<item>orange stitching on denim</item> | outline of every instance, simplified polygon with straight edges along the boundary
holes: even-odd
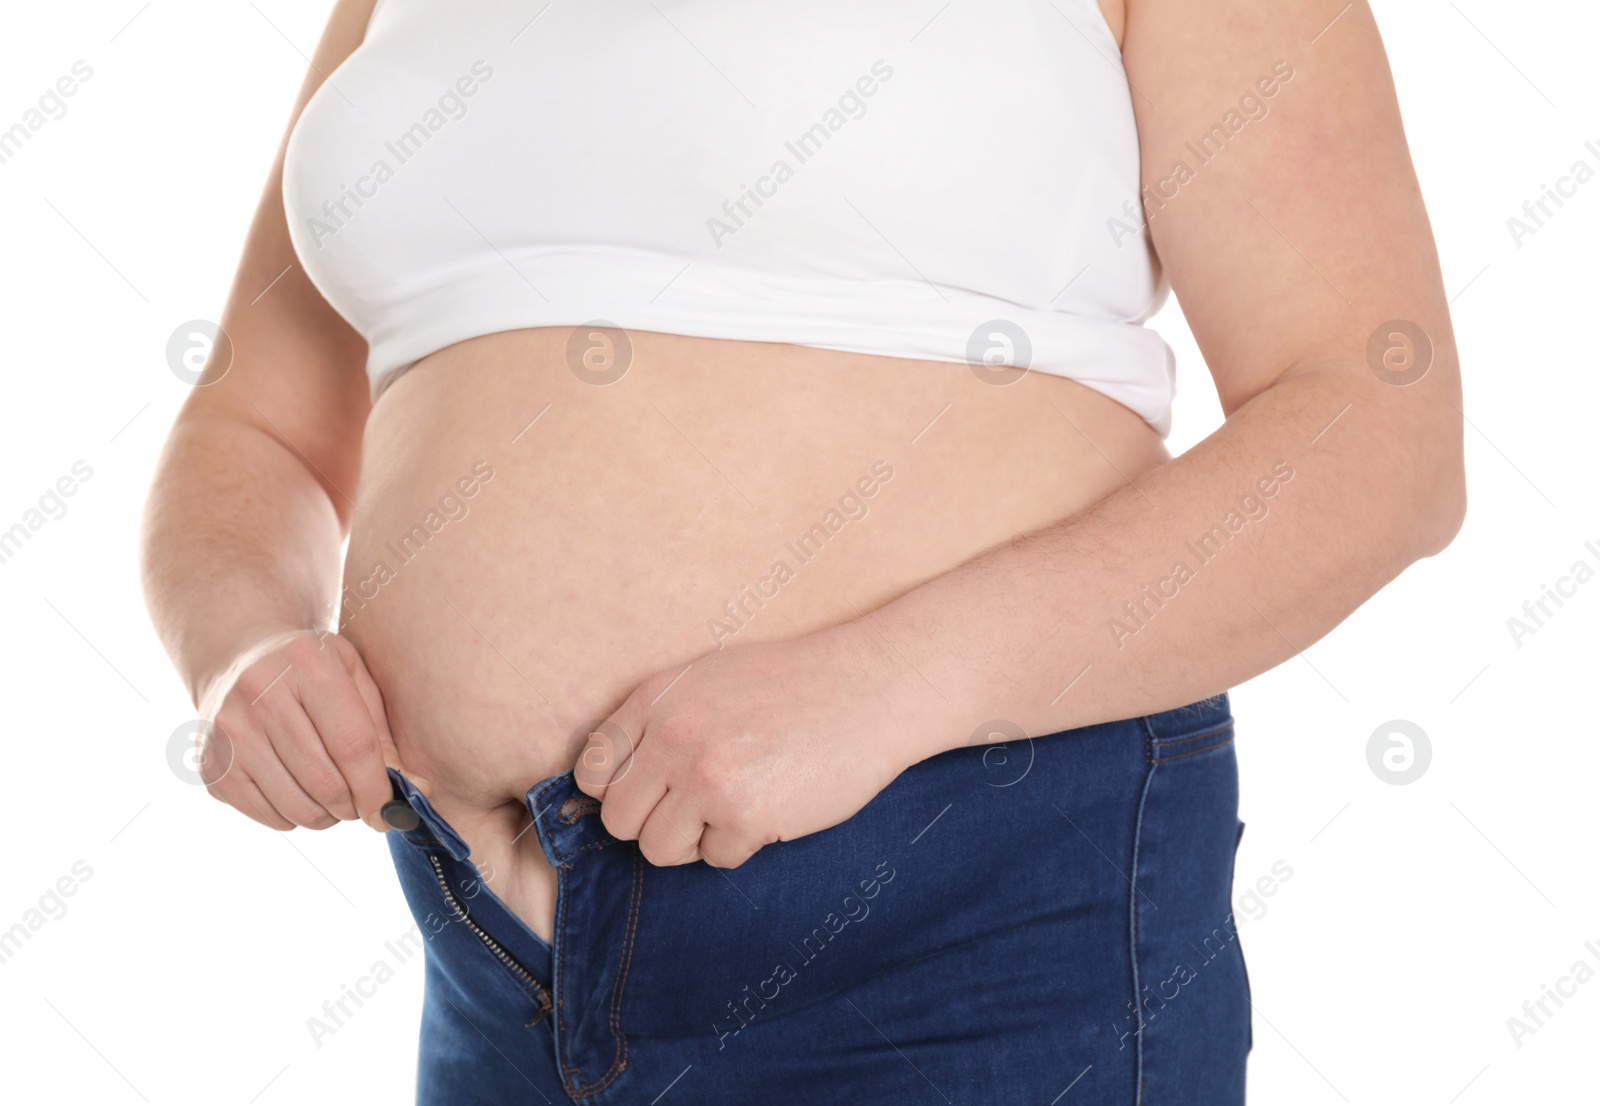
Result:
[[[1164,747],[1169,747],[1193,742],[1226,731],[1234,726],[1234,721],[1230,721],[1206,731],[1169,738],[1155,738],[1156,743]]]
[[[1147,740],[1147,764],[1155,764],[1174,759],[1178,759],[1214,748],[1233,740],[1231,733],[1234,723],[1202,733],[1164,742],[1159,739]],[[1204,739],[1214,737],[1223,733],[1230,733],[1226,741],[1219,741],[1200,749],[1166,755],[1165,750]]]
[[[638,928],[640,914],[639,905],[642,898],[642,853],[635,851],[633,855],[633,877],[629,905],[629,913],[617,978],[614,984],[608,1021],[614,1040],[613,1065],[593,1083],[577,1088],[568,1087],[569,1096],[576,1098],[588,1097],[603,1091],[627,1068],[627,1039],[620,1027],[621,1002]]]
[[[1194,750],[1169,757],[1160,757],[1156,763],[1165,763],[1171,760],[1197,755],[1230,745],[1234,742],[1234,738],[1230,736],[1227,740],[1219,742],[1201,749]]]
[[[535,805],[542,808],[541,813],[536,816],[536,820],[550,819],[550,810],[540,802],[544,796],[563,781],[566,777],[562,776],[555,779],[537,792],[535,796]],[[551,836],[551,845],[556,854],[558,862],[564,860],[574,854],[571,852],[564,852],[560,849],[553,832],[555,828],[553,820],[546,823],[552,831]]]
[[[600,801],[587,796],[579,797],[574,796],[563,803],[557,816],[567,825],[574,825],[580,817],[601,810],[601,805]]]

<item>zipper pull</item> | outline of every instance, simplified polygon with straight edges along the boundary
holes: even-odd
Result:
[[[530,1019],[525,1023],[525,1027],[533,1027],[550,1014],[552,1007],[550,992],[541,985],[535,984],[538,988],[538,1008]]]

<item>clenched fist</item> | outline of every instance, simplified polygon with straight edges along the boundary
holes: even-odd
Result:
[[[910,765],[932,754],[925,741],[935,722],[927,713],[928,699],[854,623],[795,640],[733,646],[647,680],[588,739],[573,773],[580,790],[602,801],[602,823],[616,838],[636,839],[645,858],[658,866],[704,861],[714,867],[736,868],[763,846],[826,829],[852,816]]]

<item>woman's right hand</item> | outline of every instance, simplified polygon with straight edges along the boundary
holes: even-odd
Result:
[[[298,826],[319,830],[358,817],[380,833],[388,828],[378,811],[394,796],[386,768],[400,765],[380,692],[355,646],[336,634],[307,629],[286,628],[266,635],[240,654],[201,692],[200,714],[214,724],[199,748],[199,772],[210,794],[262,824],[284,832]],[[426,781],[408,777],[426,792]]]

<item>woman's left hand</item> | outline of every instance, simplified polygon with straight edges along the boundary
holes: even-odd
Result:
[[[580,790],[603,801],[602,822],[618,839],[636,839],[647,861],[662,866],[703,860],[718,868],[736,868],[766,844],[800,837],[838,824],[856,813],[907,767],[932,754],[923,720],[933,691],[910,687],[886,646],[863,636],[873,632],[856,622],[794,640],[732,646],[644,681],[618,710],[590,736],[573,771]]]

